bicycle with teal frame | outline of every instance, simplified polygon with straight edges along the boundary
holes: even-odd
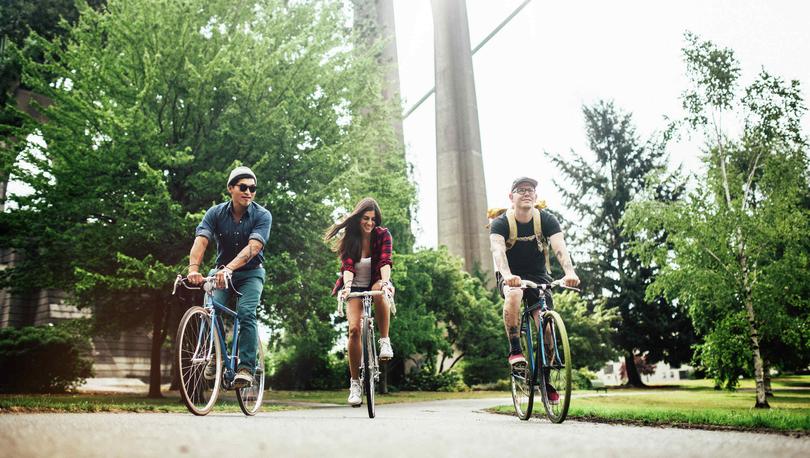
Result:
[[[532,303],[524,298],[524,306],[520,326],[520,340],[523,353],[528,361],[524,367],[513,369],[511,375],[511,385],[514,408],[520,420],[527,420],[531,417],[535,392],[539,389],[547,417],[554,423],[561,423],[566,418],[570,402],[572,374],[572,364],[569,343],[564,322],[558,313],[549,309],[546,300],[546,292],[556,287],[579,291],[579,289],[565,286],[561,280],[554,281],[549,284],[537,284],[527,280],[522,280],[520,289],[535,289],[540,297],[536,303]],[[557,400],[549,399],[549,384],[554,387],[559,396]],[[538,332],[541,328],[546,332]]]
[[[216,276],[204,277],[202,288],[205,292],[202,306],[194,306],[186,311],[179,324],[176,340],[177,346],[176,360],[179,368],[181,398],[191,413],[202,416],[208,414],[215,404],[221,389],[229,390],[234,388],[233,383],[238,365],[239,323],[237,312],[214,299],[213,293],[217,286]],[[257,357],[253,384],[236,390],[236,398],[240,408],[245,415],[252,416],[259,411],[263,400],[265,371],[263,346],[258,336]],[[227,334],[223,317],[233,318],[233,332],[230,354],[226,342]],[[187,278],[177,275],[172,295],[176,292],[178,284],[190,289],[201,289],[186,283]],[[225,288],[230,288],[237,294],[237,307],[240,294],[233,286],[230,276],[226,276]]]

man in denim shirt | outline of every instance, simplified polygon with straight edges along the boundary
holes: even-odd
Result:
[[[249,168],[240,166],[230,173],[227,185],[232,200],[209,208],[202,221],[196,228],[196,237],[189,257],[188,280],[194,284],[202,284],[204,276],[198,272],[206,249],[211,239],[216,240],[217,246],[216,266],[223,266],[211,270],[208,275],[216,275],[219,288],[224,288],[226,275],[232,275],[233,286],[243,294],[238,303],[239,333],[239,362],[234,383],[235,389],[252,385],[257,355],[258,337],[256,311],[264,284],[265,276],[263,249],[268,240],[272,219],[271,212],[254,202],[256,187],[256,176]],[[227,303],[228,290],[216,289],[213,297],[220,303]],[[212,378],[216,369],[206,368],[205,378]]]

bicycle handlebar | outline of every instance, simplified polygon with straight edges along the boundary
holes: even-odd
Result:
[[[383,292],[385,291],[379,290],[370,290],[372,291],[355,292],[351,293],[346,297],[349,298],[359,297],[366,296],[380,296],[386,293]]]
[[[175,295],[178,285],[181,285],[187,289],[203,289],[207,292],[210,292],[217,288],[217,282],[216,275],[203,277],[203,283],[199,286],[192,286],[187,283],[188,277],[178,274],[175,280],[173,288],[172,295]],[[238,296],[242,296],[242,293],[237,290],[233,284],[232,279],[232,274],[225,272],[225,286],[221,289],[227,289],[230,287]]]
[[[344,316],[344,305],[346,301],[351,298],[355,298],[367,296],[373,297],[376,296],[385,296],[391,307],[391,313],[396,316],[396,307],[393,294],[388,294],[388,292],[384,290],[370,290],[368,291],[352,292],[347,295],[346,300],[340,297],[340,293],[338,293],[338,303],[337,314],[340,318]]]
[[[550,289],[554,287],[558,287],[575,291],[579,292],[581,291],[579,288],[566,286],[563,282],[563,279],[555,280],[548,284],[538,284],[533,282],[529,280],[521,280],[521,284],[520,288],[525,289],[529,288],[534,289],[540,289],[544,290]]]

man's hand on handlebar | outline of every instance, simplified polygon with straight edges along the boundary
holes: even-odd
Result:
[[[504,277],[504,284],[511,287],[520,287],[521,285],[521,279],[519,276],[515,275],[509,275]]]
[[[227,285],[227,283],[233,272],[230,268],[226,267],[221,268],[223,269],[218,270],[216,274],[216,278],[217,288],[224,289]]]
[[[580,284],[580,280],[578,276],[574,273],[570,274],[566,274],[562,279],[563,285],[569,287],[573,288],[578,286]]]
[[[187,280],[192,284],[197,286],[203,283],[204,279],[203,275],[198,272],[189,272],[187,276]]]

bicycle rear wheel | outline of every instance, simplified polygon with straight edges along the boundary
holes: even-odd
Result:
[[[553,311],[547,311],[544,315],[544,326],[550,330],[544,333],[540,339],[546,351],[547,366],[541,367],[542,357],[538,352],[537,359],[542,374],[541,386],[543,402],[547,416],[553,423],[561,423],[566,418],[570,403],[572,379],[572,367],[570,349],[565,325],[560,315]],[[549,387],[554,388],[558,396],[558,400],[549,399],[553,394]]]
[[[366,398],[366,402],[369,418],[374,418],[376,414],[375,407],[375,384],[374,363],[373,358],[375,353],[374,340],[373,321],[367,316],[362,317],[362,331],[363,361],[362,371],[363,385]]]
[[[265,366],[263,345],[257,335],[257,359],[255,364],[254,381],[250,387],[241,388],[236,390],[236,397],[241,410],[246,415],[251,416],[256,414],[259,410],[262,404],[265,382]]]
[[[176,338],[178,343],[176,356],[179,369],[181,398],[190,412],[196,415],[205,415],[210,412],[217,400],[222,378],[221,351],[218,340],[211,337],[212,321],[209,312],[203,308],[195,306],[187,310],[181,320]],[[211,365],[209,377],[205,377],[206,368]]]
[[[521,347],[524,357],[527,358],[527,363],[521,367],[511,367],[511,389],[514,407],[517,415],[521,420],[527,420],[530,418],[533,406],[534,396],[534,386],[535,374],[531,366],[531,357],[534,352],[531,346],[533,344],[534,326],[533,321],[528,315],[523,315],[520,328],[520,337]]]

